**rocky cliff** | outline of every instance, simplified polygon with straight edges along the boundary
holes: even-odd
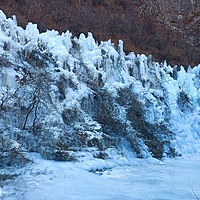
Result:
[[[161,62],[166,59],[170,65],[183,65],[186,67],[190,65],[194,66],[199,63],[200,47],[199,35],[200,33],[200,0],[150,0],[146,1],[142,0],[82,0],[77,1],[67,0],[0,0],[0,8],[10,17],[14,14],[18,16],[18,21],[24,28],[29,21],[37,23],[40,31],[44,31],[47,29],[55,29],[61,32],[69,29],[73,34],[77,36],[82,32],[86,34],[90,30],[93,34],[97,41],[104,41],[110,39],[117,45],[118,40],[122,38],[125,43],[125,52],[133,51],[137,53],[143,53],[147,55],[153,55],[153,60]]]
[[[57,31],[48,31],[40,34],[37,26],[30,23],[24,29],[18,26],[16,17],[7,19],[3,12],[0,12],[0,126],[0,139],[1,159],[0,166],[17,162],[15,158],[24,158],[24,153],[36,151],[48,159],[61,160],[108,159],[116,157],[147,157],[152,156],[158,158],[165,156],[174,156],[186,153],[194,153],[199,151],[200,127],[199,101],[200,95],[200,66],[193,68],[188,68],[187,72],[181,67],[172,68],[165,62],[161,63],[153,62],[150,56],[141,55],[132,53],[125,54],[123,50],[123,41],[120,40],[116,48],[110,40],[98,44],[90,32],[86,37],[83,33],[77,39],[68,31],[60,35]]]

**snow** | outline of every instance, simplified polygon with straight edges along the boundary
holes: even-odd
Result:
[[[30,23],[23,29],[17,26],[16,16],[7,20],[5,14],[0,10],[0,52],[3,61],[7,61],[7,65],[3,63],[0,73],[0,97],[2,102],[4,94],[9,90],[10,97],[19,86],[15,77],[23,78],[23,69],[27,67],[28,71],[32,72],[37,70],[26,61],[30,52],[37,50],[46,58],[51,59],[45,70],[52,77],[49,89],[49,96],[55,109],[43,118],[43,124],[49,122],[56,127],[50,127],[48,138],[52,133],[54,141],[64,134],[65,130],[56,125],[64,123],[61,115],[65,109],[79,110],[80,115],[83,115],[86,124],[96,127],[90,131],[85,130],[89,139],[95,138],[102,139],[101,125],[94,120],[81,107],[81,101],[94,93],[88,82],[92,82],[96,90],[106,90],[114,100],[119,97],[119,92],[128,89],[133,96],[137,97],[144,109],[144,119],[152,125],[165,123],[174,136],[166,139],[170,140],[170,146],[166,145],[163,157],[167,157],[171,149],[175,149],[178,154],[184,155],[183,158],[167,159],[161,162],[152,158],[149,149],[141,138],[137,138],[137,142],[140,144],[138,148],[142,149],[141,154],[145,159],[141,160],[135,159],[136,154],[123,137],[120,145],[112,149],[105,149],[108,159],[95,159],[94,154],[100,150],[93,147],[79,152],[73,152],[80,162],[72,163],[47,161],[37,157],[33,157],[35,164],[28,165],[20,176],[0,189],[0,195],[6,200],[19,199],[36,200],[63,200],[95,199],[99,200],[154,199],[194,199],[193,189],[200,197],[200,158],[194,154],[200,153],[200,65],[186,71],[183,67],[178,71],[165,63],[158,63],[152,62],[150,57],[143,55],[136,55],[132,53],[126,55],[123,50],[123,40],[119,41],[118,49],[115,48],[111,40],[98,44],[89,32],[87,36],[83,34],[74,39],[69,31],[61,34],[54,30],[39,33],[37,25]],[[128,130],[132,131],[131,122],[127,120],[126,106],[121,104],[112,109],[113,119],[126,124]],[[59,102],[59,88],[55,85],[56,81],[63,80],[64,83],[62,87],[64,95],[68,97]],[[179,98],[182,91],[187,98],[183,104],[189,107],[185,110],[180,108]],[[28,94],[31,89],[28,85],[25,92],[20,95]],[[73,127],[81,130],[81,125],[77,122]],[[25,100],[22,104],[27,108],[30,102]],[[18,144],[13,140],[14,147],[18,148]],[[163,134],[157,136],[165,141]],[[91,106],[86,105],[87,109],[92,110]],[[18,71],[13,69],[17,65]],[[190,156],[184,156],[189,152]],[[92,173],[98,170],[98,174]],[[12,105],[9,100],[7,104]]]
[[[199,144],[200,134],[198,130],[200,125],[199,111],[200,101],[200,84],[199,77],[200,65],[192,69],[189,67],[187,72],[182,66],[175,79],[169,75],[175,73],[175,67],[174,69],[165,62],[160,64],[151,61],[151,58],[144,55],[136,55],[133,53],[126,55],[123,50],[123,41],[119,40],[118,50],[110,40],[103,42],[99,45],[95,40],[91,32],[87,36],[82,34],[77,38],[73,38],[71,33],[67,31],[61,34],[54,30],[49,30],[40,34],[36,24],[28,23],[25,29],[18,27],[16,17],[7,19],[4,13],[0,10],[0,21],[1,25],[0,32],[0,54],[11,62],[11,66],[19,63],[30,70],[31,66],[20,58],[17,52],[25,51],[25,56],[36,49],[40,49],[40,53],[55,62],[56,66],[49,64],[46,70],[51,76],[54,81],[59,80],[63,77],[70,80],[78,89],[70,88],[67,84],[64,89],[64,93],[68,98],[59,104],[58,96],[59,90],[55,86],[51,86],[50,97],[61,114],[64,108],[77,107],[79,110],[81,100],[88,95],[91,91],[86,82],[90,81],[100,87],[97,83],[102,81],[102,88],[107,90],[114,98],[117,97],[119,89],[129,88],[134,95],[138,96],[138,100],[144,104],[147,100],[150,105],[146,110],[145,120],[153,124],[158,123],[164,123],[166,120],[166,108],[170,111],[170,127],[176,138],[172,142],[175,148],[182,154],[191,152],[194,153],[199,152],[200,146]],[[11,67],[2,67],[0,75],[0,88],[8,86],[10,91],[18,87],[15,76],[22,76],[21,72],[17,74]],[[188,97],[191,104],[195,110],[189,111],[181,111],[177,102],[180,92],[184,92]],[[124,112],[125,108],[121,107],[119,114],[122,121],[125,120],[126,113]],[[9,46],[8,50],[4,50],[5,43]],[[159,98],[164,99],[167,103],[162,103]],[[55,68],[60,71],[55,74]],[[132,73],[128,72],[132,69]]]
[[[114,100],[120,96],[119,91],[125,92],[129,90],[130,94],[134,96],[143,108],[144,119],[152,125],[166,125],[171,135],[166,139],[168,133],[158,133],[157,138],[164,142],[170,142],[164,146],[163,161],[153,159],[149,149],[142,138],[131,135],[130,140],[137,140],[143,160],[136,159],[137,155],[131,148],[127,138],[123,137],[124,133],[120,135],[121,139],[118,145],[102,150],[109,157],[105,159],[98,159],[93,156],[101,151],[96,147],[79,147],[82,151],[71,151],[80,162],[65,162],[47,161],[36,155],[28,155],[35,161],[20,169],[10,168],[15,173],[21,171],[21,175],[14,180],[8,181],[0,190],[0,197],[4,200],[90,200],[112,200],[153,199],[185,199],[189,200],[195,199],[195,194],[200,198],[200,77],[200,65],[186,71],[182,66],[180,71],[164,63],[156,63],[151,61],[151,57],[132,53],[126,55],[123,49],[123,40],[119,41],[118,48],[109,40],[98,44],[90,32],[87,36],[82,34],[77,38],[67,31],[61,35],[53,29],[40,34],[36,24],[28,23],[25,29],[18,27],[16,17],[7,19],[4,13],[0,10],[0,55],[2,60],[0,75],[0,104],[4,99],[4,95],[13,96],[14,92],[19,86],[16,77],[23,79],[23,69],[27,68],[28,73],[37,73],[37,67],[45,70],[51,78],[49,89],[49,96],[52,104],[44,104],[52,111],[43,117],[42,123],[55,126],[49,126],[47,137],[55,141],[66,132],[72,133],[69,127],[62,129],[63,119],[61,115],[65,109],[79,110],[79,115],[83,116],[85,124],[93,128],[83,131],[89,139],[95,138],[99,140],[103,140],[102,126],[96,121],[81,106],[81,102],[85,97],[87,101],[85,106],[87,111],[92,109],[91,102],[87,98],[93,95],[93,86],[98,90],[106,90]],[[127,106],[115,103],[112,111],[113,119],[126,125],[126,130],[129,135],[134,131],[127,117]],[[37,50],[47,64],[39,67],[28,63],[29,54]],[[177,154],[183,155],[183,158],[166,159],[171,149],[175,149]],[[61,87],[66,98],[59,100],[59,88],[55,83],[61,81]],[[19,95],[28,97],[32,86],[27,86]],[[20,103],[27,109],[31,103],[25,100]],[[186,96],[182,103],[184,108],[181,108],[180,97],[181,92]],[[81,124],[75,121],[74,129],[81,130]],[[12,138],[13,148],[19,148],[19,144]],[[11,130],[23,131],[13,126],[11,121]],[[5,102],[12,106],[14,98]],[[7,124],[0,119],[2,129]],[[1,169],[2,174],[5,169]],[[11,133],[7,131],[8,136]]]
[[[139,160],[140,159],[134,159],[123,165],[110,165],[106,164],[107,170],[94,173],[87,171],[84,164],[78,163],[72,163],[49,161],[44,160],[40,158],[35,159],[36,164],[29,168],[24,175],[20,176],[2,188],[2,194],[3,200],[67,200],[119,200],[159,200],[175,200],[179,199],[186,200],[190,200],[195,199],[195,195],[200,198],[200,154],[196,155],[185,155],[184,157],[173,159],[167,159],[163,161],[159,161],[151,158]],[[104,165],[97,160],[96,160],[96,164]]]

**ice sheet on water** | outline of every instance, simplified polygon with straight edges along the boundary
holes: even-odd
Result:
[[[48,199],[49,200],[66,200],[64,199],[73,200],[92,200],[96,199],[101,200],[131,200],[135,199],[146,200],[146,199],[151,200],[163,199],[174,200],[180,199],[189,200],[195,199],[194,192],[199,198],[200,194],[200,155],[195,155],[193,156],[189,155],[181,158],[171,159],[167,159],[161,162],[161,161],[150,159],[134,160],[130,166],[126,165],[120,166],[118,165],[112,166],[112,169],[108,169],[100,173],[95,174],[84,170],[86,166],[62,162],[46,161],[39,158],[36,162],[37,164],[22,176],[17,178],[8,185],[3,187],[2,190],[3,200],[15,200],[19,199],[40,200]],[[110,164],[107,164],[107,168],[109,168]]]

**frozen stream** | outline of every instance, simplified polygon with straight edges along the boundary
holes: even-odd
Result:
[[[78,168],[67,163],[60,163],[49,161],[40,160],[36,166],[28,173],[23,176],[18,178],[2,188],[3,199],[8,200],[140,200],[138,199],[153,200],[162,199],[168,200],[172,199],[177,200],[191,200],[200,198],[200,155],[193,156],[185,156],[182,158],[168,159],[163,162],[157,161],[153,159],[138,161],[138,160],[130,166],[117,166],[110,170],[105,171],[100,175],[85,171],[79,166]]]

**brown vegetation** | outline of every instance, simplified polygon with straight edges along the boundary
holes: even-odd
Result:
[[[167,60],[172,65],[197,65],[200,61],[200,40],[198,35],[200,34],[200,4],[199,0],[147,0],[87,0],[0,0],[0,7],[8,16],[17,15],[19,25],[25,26],[30,21],[37,24],[41,32],[47,29],[56,29],[60,32],[70,30],[73,34],[77,36],[82,32],[86,33],[90,30],[98,41],[111,39],[117,44],[118,39],[123,39],[125,43],[125,49],[127,52],[132,51],[139,53],[152,54],[154,60],[159,61]]]

